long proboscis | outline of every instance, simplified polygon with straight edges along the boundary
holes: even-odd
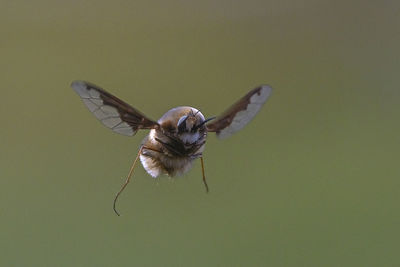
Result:
[[[217,117],[212,117],[210,118],[209,118],[200,123],[199,125],[195,126],[195,129],[197,129],[201,127],[208,122],[216,118]]]

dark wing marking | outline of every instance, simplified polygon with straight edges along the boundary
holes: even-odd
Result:
[[[222,139],[228,137],[241,129],[250,122],[259,111],[262,106],[266,101],[270,95],[272,90],[271,86],[263,85],[252,90],[243,97],[229,108],[225,111],[213,121],[207,124],[207,132],[216,132],[217,136]]]
[[[139,111],[123,101],[107,92],[101,88],[93,84],[83,81],[73,81],[71,86],[81,98],[86,107],[107,127],[120,134],[131,136],[135,134],[138,129],[152,129],[158,127],[158,123],[148,118]]]

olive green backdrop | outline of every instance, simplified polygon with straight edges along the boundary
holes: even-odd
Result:
[[[301,1],[287,0],[257,1],[6,1],[0,2],[0,97],[0,266],[399,266],[400,210],[399,132],[400,98],[400,25],[398,1]],[[84,106],[69,85],[74,79],[83,79],[98,84],[156,120],[173,106],[188,105],[201,109],[205,116],[217,115],[249,90],[262,83],[269,83],[274,89],[273,95],[252,123],[239,133],[221,142],[211,133],[204,153],[210,193],[206,194],[202,183],[199,161],[185,177],[152,179],[139,165],[132,182],[119,200],[120,218],[112,212],[112,200],[125,178],[145,131],[131,138],[119,135],[102,126]]]

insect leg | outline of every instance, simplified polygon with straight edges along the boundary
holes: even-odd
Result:
[[[202,172],[203,182],[205,186],[207,194],[209,191],[209,189],[207,184],[205,175],[204,166],[203,157],[201,156],[200,158],[201,162]]]
[[[149,150],[163,154],[163,152],[159,150],[144,146],[141,148],[143,149],[147,150],[145,149]]]
[[[116,209],[116,203],[119,196],[128,184],[133,173],[133,171],[139,158],[141,153],[143,149],[143,147],[141,147],[131,167],[127,177],[124,184],[123,185],[116,195],[113,204],[113,209],[115,213],[119,216],[121,216],[120,215]]]

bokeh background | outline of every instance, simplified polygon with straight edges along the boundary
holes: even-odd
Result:
[[[400,210],[399,132],[400,98],[400,5],[398,1],[298,1],[290,0],[208,1],[75,1],[4,1],[0,2],[0,66],[1,88],[0,123],[0,266],[399,266]],[[88,80],[101,86],[156,120],[173,106],[188,105],[201,109],[206,116],[217,115],[253,87],[266,82],[274,88],[273,96],[252,123],[230,139],[219,141],[212,133],[209,137],[205,153],[206,172],[211,191],[206,195],[202,182],[199,162],[181,179],[151,179],[140,165],[136,170],[133,181],[119,200],[120,218],[112,212],[112,200],[123,182],[145,132],[130,138],[116,134],[101,125],[85,107],[69,85],[75,79]]]

